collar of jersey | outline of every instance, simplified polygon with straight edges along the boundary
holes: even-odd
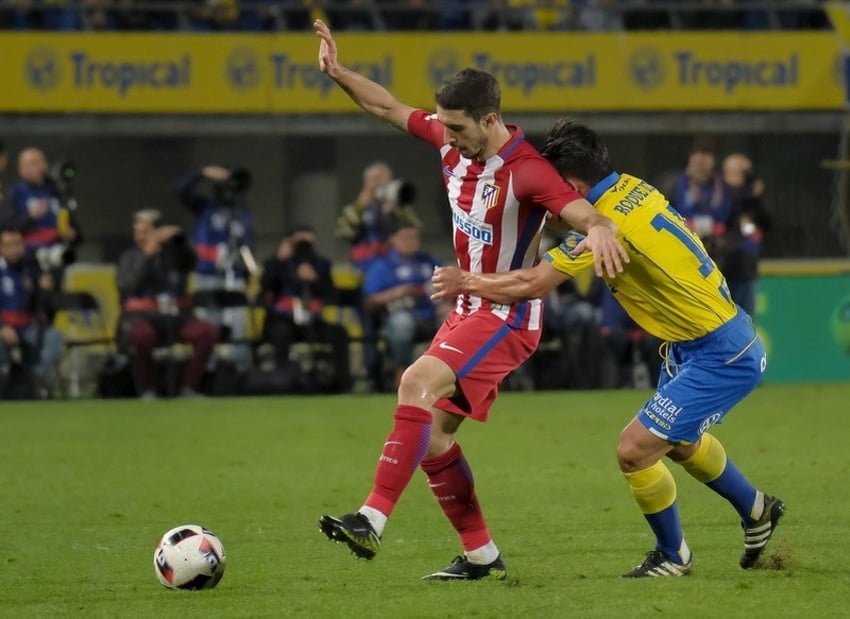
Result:
[[[505,143],[497,154],[500,157],[505,161],[511,153],[524,139],[524,133],[520,127],[516,125],[508,124],[505,126],[512,131],[512,137]]]
[[[595,184],[587,193],[586,198],[591,204],[595,204],[603,194],[615,184],[616,184],[620,177],[619,173],[615,171],[611,173]]]

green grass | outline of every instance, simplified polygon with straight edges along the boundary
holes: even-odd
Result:
[[[494,537],[508,562],[509,576],[505,583],[436,583],[419,581],[421,575],[445,565],[461,548],[418,472],[390,521],[379,556],[372,562],[354,559],[343,546],[329,543],[317,532],[317,516],[357,509],[369,489],[378,452],[389,427],[395,399],[381,396],[141,402],[97,401],[3,404],[0,408],[0,616],[175,617],[638,617],[833,617],[850,616],[850,572],[848,568],[848,408],[850,385],[762,386],[715,431],[731,456],[757,485],[785,499],[789,510],[769,550],[776,568],[743,572],[737,565],[743,537],[730,506],[675,467],[682,518],[695,561],[695,573],[689,579],[634,581],[617,578],[653,546],[651,535],[615,465],[614,452],[618,433],[647,394],[629,391],[501,395],[488,424],[466,423],[458,436],[476,475],[478,492]],[[202,523],[221,536],[228,554],[227,572],[217,590],[197,592],[168,591],[157,584],[152,567],[152,549],[163,531],[182,523]]]

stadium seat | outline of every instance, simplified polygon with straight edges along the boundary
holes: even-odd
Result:
[[[83,351],[87,349],[95,356],[103,359],[113,351],[115,343],[114,335],[110,330],[99,301],[93,294],[83,291],[57,293],[52,300],[57,313],[55,322],[56,326],[64,334],[66,355],[65,372],[59,371],[66,394],[71,397],[81,396],[84,367],[88,378],[93,366],[83,362]]]

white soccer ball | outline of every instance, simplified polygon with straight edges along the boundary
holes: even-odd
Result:
[[[156,575],[160,583],[168,588],[196,590],[214,588],[221,579],[225,570],[226,556],[222,543],[215,534],[201,526],[189,524],[176,527],[166,532],[162,537],[156,547],[153,560]]]

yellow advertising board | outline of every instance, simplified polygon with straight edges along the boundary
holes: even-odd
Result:
[[[343,33],[337,36],[342,62],[387,87],[401,101],[428,109],[441,79],[469,65],[495,74],[503,88],[503,108],[508,112],[727,110],[835,110],[845,108],[839,37],[829,32],[793,33],[491,33],[399,34]],[[0,44],[0,111],[23,112],[172,113],[319,113],[350,112],[356,109],[347,96],[317,69],[317,40],[311,33],[249,34],[111,34],[1,33]]]

